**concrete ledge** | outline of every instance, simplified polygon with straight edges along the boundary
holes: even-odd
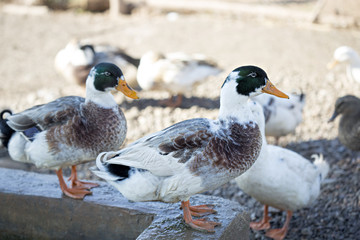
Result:
[[[16,170],[0,168],[0,239],[139,239],[143,240],[150,239],[249,239],[249,214],[237,203],[217,197],[200,195],[194,196],[190,200],[193,205],[208,203],[216,206],[218,213],[207,217],[211,220],[221,222],[222,226],[216,228],[216,232],[212,234],[195,231],[186,226],[182,218],[182,212],[179,208],[180,204],[169,204],[158,202],[131,203],[118,192],[114,188],[103,182],[99,182],[100,187],[93,189],[93,195],[85,197],[84,201],[71,199],[62,195],[56,176]]]

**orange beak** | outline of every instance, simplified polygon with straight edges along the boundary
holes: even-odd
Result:
[[[336,60],[334,60],[332,61],[327,64],[327,68],[330,70],[334,68],[339,62]]]
[[[289,98],[289,96],[284,93],[276,88],[272,83],[268,80],[265,87],[262,90],[263,93],[267,93],[273,95],[274,95],[281,98]]]
[[[125,80],[119,79],[119,83],[116,87],[115,86],[116,90],[120,91],[126,96],[133,99],[139,99],[139,97],[138,97],[136,92],[129,86]]]

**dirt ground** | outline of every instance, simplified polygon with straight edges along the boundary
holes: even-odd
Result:
[[[228,73],[238,66],[251,64],[259,66],[266,70],[271,81],[280,89],[287,92],[302,91],[306,94],[306,105],[304,111],[303,121],[294,134],[280,139],[280,145],[288,147],[307,157],[314,153],[322,153],[331,165],[329,180],[323,187],[323,193],[315,205],[294,214],[288,239],[354,239],[359,235],[360,211],[359,207],[360,197],[360,158],[353,157],[355,154],[343,148],[336,138],[338,120],[333,123],[326,123],[332,113],[335,101],[338,97],[348,94],[360,96],[360,85],[347,81],[345,73],[345,66],[339,66],[332,71],[326,70],[326,65],[331,59],[333,52],[338,46],[347,45],[360,51],[360,32],[357,28],[347,29],[337,29],[326,26],[284,19],[280,20],[273,20],[257,16],[253,17],[220,13],[179,14],[178,19],[174,21],[169,20],[166,14],[158,11],[148,12],[144,11],[128,16],[122,16],[117,19],[111,19],[105,14],[69,12],[52,12],[39,16],[21,15],[1,13],[0,18],[0,109],[9,108],[15,112],[23,110],[34,105],[48,102],[62,96],[71,95],[85,96],[85,90],[74,83],[67,83],[54,69],[54,56],[71,38],[86,39],[94,43],[107,43],[126,49],[129,54],[137,57],[149,50],[157,50],[163,52],[183,51],[187,53],[202,53],[214,59],[225,70],[220,76],[211,78],[197,86],[186,98],[181,107],[174,109],[160,106],[156,100],[168,97],[167,92],[140,92],[140,100],[134,101],[117,94],[116,98],[124,111],[128,122],[128,133],[125,145],[147,134],[164,128],[182,120],[198,117],[217,118],[220,87]],[[245,196],[231,183],[212,193],[241,202],[256,213],[251,216],[258,219],[261,215],[261,206]],[[80,177],[95,178],[86,170],[93,163],[83,165]],[[264,234],[252,232],[252,239],[265,239]],[[283,221],[285,216],[274,212],[273,220]],[[269,142],[274,143],[273,139],[269,138]],[[332,214],[330,218],[325,215]]]

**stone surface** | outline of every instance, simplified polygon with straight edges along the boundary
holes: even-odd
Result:
[[[179,203],[171,204],[156,202],[133,203],[128,201],[116,190],[104,182],[99,182],[100,187],[93,189],[93,195],[86,196],[84,200],[73,200],[62,195],[56,175],[41,174],[25,171],[0,168],[0,239],[136,239],[249,239],[249,214],[237,203],[217,197],[200,195],[194,196],[190,200],[193,205],[208,203],[214,205],[218,213],[209,216],[209,220],[221,222],[222,226],[217,227],[214,234],[194,231],[185,225]]]

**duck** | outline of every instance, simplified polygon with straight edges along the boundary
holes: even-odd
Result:
[[[349,149],[353,151],[360,151],[360,99],[352,95],[347,95],[337,99],[335,103],[335,109],[329,121],[330,122],[334,121],[337,117],[337,116],[341,115],[338,131],[338,137],[341,143]]]
[[[83,43],[83,41],[76,39],[72,39],[67,45],[56,54],[54,64],[56,71],[62,75],[68,82],[75,83],[85,87],[87,77],[92,67],[101,62],[110,62],[120,67],[123,71],[127,73],[127,81],[133,86],[137,86],[136,77],[136,72],[139,65],[140,59],[132,57],[122,49],[106,44],[97,44]]]
[[[257,121],[263,137],[261,151],[259,157],[249,170],[235,179],[235,181],[242,191],[254,198],[264,205],[264,215],[262,220],[258,222],[251,222],[250,227],[255,230],[268,230],[265,236],[278,240],[284,239],[288,231],[293,212],[297,210],[313,204],[320,194],[320,187],[322,182],[327,176],[329,169],[329,164],[324,160],[323,156],[314,154],[312,157],[315,159],[313,163],[299,154],[291,150],[274,145],[267,144],[265,136],[265,120],[261,105],[255,101],[249,103],[251,109]],[[268,210],[269,206],[279,209],[288,213],[283,227],[279,229],[270,229]]]
[[[290,134],[295,132],[296,127],[302,122],[303,114],[303,109],[305,105],[305,94],[303,93],[299,94],[293,93],[288,94],[289,99],[284,99],[273,97],[272,95],[264,94],[255,97],[254,100],[260,103],[263,109],[263,112],[265,116],[265,136],[271,136],[275,138],[275,144],[278,145],[280,137]]]
[[[339,63],[346,63],[347,65],[347,77],[350,82],[355,82],[360,83],[360,57],[358,53],[352,48],[347,46],[339,46],[334,52],[333,56],[333,60],[327,64],[328,69],[332,69]]]
[[[248,99],[260,93],[267,93],[286,98],[288,96],[276,88],[269,80],[264,70],[255,66],[243,66],[233,70],[228,76],[221,87],[219,117],[215,120],[204,118],[195,118],[179,122],[160,131],[146,136],[137,140],[121,150],[101,153],[96,160],[96,165],[92,170],[97,176],[104,179],[121,192],[123,196],[132,201],[159,201],[170,203],[181,202],[185,223],[192,228],[201,231],[214,232],[214,227],[220,225],[220,223],[199,219],[193,219],[192,216],[202,216],[217,212],[209,205],[191,206],[189,200],[191,196],[220,186],[245,172],[256,160],[260,152],[262,140],[259,129],[247,104]]]
[[[127,130],[125,115],[115,101],[111,91],[120,91],[130,98],[137,99],[137,93],[126,83],[122,71],[115,65],[111,63],[99,63],[93,67],[88,76],[86,84],[86,98],[75,96],[65,96],[48,103],[35,106],[15,114],[8,110],[4,110],[0,115],[0,140],[7,149],[11,158],[16,161],[35,164],[39,168],[55,170],[63,193],[70,198],[81,199],[92,192],[86,190],[97,186],[97,184],[83,182],[77,179],[76,165],[95,160],[98,154],[104,151],[116,150],[120,148],[125,138]],[[70,186],[65,183],[62,172],[63,167],[71,167]],[[5,113],[12,113],[4,119]]]
[[[174,52],[165,54],[154,51],[149,51],[141,56],[137,74],[137,80],[139,85],[144,91],[155,90],[163,90],[167,91],[172,95],[169,99],[159,102],[163,105],[171,107],[178,107],[182,104],[183,95],[191,91],[194,85],[202,81],[210,76],[215,76],[222,72],[222,69],[215,63],[211,60],[207,59],[203,54],[194,54],[190,55],[182,52]]]

